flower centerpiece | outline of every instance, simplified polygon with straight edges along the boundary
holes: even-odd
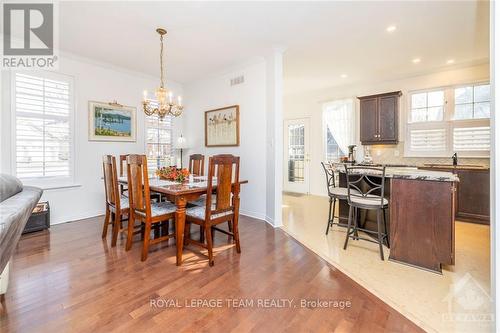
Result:
[[[171,166],[169,167],[164,167],[157,169],[156,173],[159,178],[162,179],[170,180],[183,183],[189,176],[189,170],[185,168],[181,169],[180,169],[175,166]]]

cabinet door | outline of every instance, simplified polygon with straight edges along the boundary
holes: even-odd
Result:
[[[360,138],[362,143],[374,143],[378,142],[378,121],[377,110],[378,98],[368,98],[366,99],[360,99]]]
[[[460,180],[458,184],[458,200],[457,219],[479,223],[489,224],[490,206],[490,195],[489,191],[490,187],[490,177],[489,170],[458,170],[457,174]]]
[[[378,110],[379,122],[379,129],[378,136],[379,140],[383,142],[398,142],[398,97],[396,94],[391,96],[383,96],[379,98],[379,106]]]

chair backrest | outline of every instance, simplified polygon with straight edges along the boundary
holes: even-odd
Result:
[[[336,187],[335,180],[335,169],[333,168],[329,165],[325,165],[324,161],[323,163],[322,161],[321,164],[324,170],[326,178],[326,181],[328,193],[330,196],[331,192],[331,189]]]
[[[369,195],[372,202],[380,201],[380,205],[383,207],[385,186],[385,177],[386,167],[351,166],[345,165],[348,194],[348,203],[351,204],[353,198],[357,198],[366,199]]]
[[[126,157],[127,166],[128,188],[129,205],[132,213],[133,211],[144,213],[147,219],[151,217],[151,208],[150,193],[146,155],[139,155],[131,154]]]
[[[189,172],[194,175],[201,176],[205,175],[204,174],[204,166],[205,156],[201,154],[191,154],[189,158]]]
[[[236,214],[238,214],[239,204],[239,193],[240,189],[239,182],[239,167],[240,157],[227,154],[222,154],[220,155],[216,155],[209,158],[209,164],[207,185],[206,218],[209,219],[212,215],[228,211],[232,211]],[[217,185],[214,196],[215,202],[212,202],[213,184],[213,178],[216,177]]]
[[[104,155],[103,158],[103,171],[105,190],[106,203],[109,205],[115,206],[117,210],[120,210],[120,198],[116,165],[116,158],[111,155]]]
[[[128,154],[124,155],[119,155],[119,176],[122,177],[126,174],[124,174],[126,171],[126,159],[128,155]],[[125,169],[124,167],[125,164]]]
[[[126,159],[128,155],[128,154],[124,155],[119,155],[119,176],[122,177],[125,175],[126,175]],[[120,189],[120,194],[124,194],[126,189],[125,188],[123,184],[121,184],[119,185]],[[125,169],[124,167],[125,164]]]

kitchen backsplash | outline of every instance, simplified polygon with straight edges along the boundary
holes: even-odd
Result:
[[[448,158],[436,158],[430,157],[426,158],[416,157],[404,157],[404,146],[400,144],[396,146],[371,146],[371,155],[374,163],[381,164],[393,164],[416,165],[421,165],[430,163],[443,164],[451,164],[452,160],[451,156]],[[461,157],[458,152],[458,158],[459,164],[469,164],[485,166],[489,166],[490,162],[489,158],[469,158]],[[357,155],[357,159],[361,162],[364,153],[362,145]],[[395,156],[395,152],[399,155],[400,156]]]

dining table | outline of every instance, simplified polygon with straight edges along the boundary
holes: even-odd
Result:
[[[181,183],[174,181],[162,179],[155,177],[149,178],[149,183],[150,191],[159,193],[169,201],[176,205],[175,220],[176,230],[176,265],[179,266],[182,264],[182,255],[184,244],[184,233],[186,218],[186,207],[188,203],[194,201],[207,192],[208,183],[207,176],[194,176]],[[239,196],[233,196],[233,206],[239,210]],[[127,185],[127,176],[117,178],[120,184]],[[217,187],[217,177],[213,177],[212,182],[212,187],[214,191]],[[246,180],[241,180],[237,183],[233,183],[233,186],[238,186],[249,182]],[[235,214],[235,219],[238,219],[238,214]]]

